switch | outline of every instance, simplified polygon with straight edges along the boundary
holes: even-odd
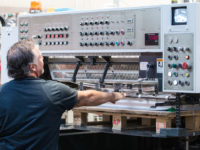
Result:
[[[172,60],[172,56],[169,55],[168,58],[170,60]]]
[[[132,46],[133,44],[133,42],[129,41],[128,40],[127,45]]]
[[[178,60],[178,55],[175,55],[174,58],[176,60]]]
[[[184,81],[183,83],[180,79],[179,81],[179,85],[184,86]]]
[[[185,84],[188,86],[190,86],[190,82],[189,81],[185,81]]]
[[[105,24],[109,25],[111,23],[107,20],[106,19]]]
[[[70,28],[67,26],[65,26],[64,29],[66,31]]]
[[[172,68],[172,65],[170,64],[168,64],[168,68]]]
[[[172,47],[168,47],[167,49],[170,53],[171,51],[172,53],[173,49]]]
[[[100,42],[100,45],[103,46],[104,46],[104,42]]]
[[[104,35],[104,32],[100,32],[100,35]]]
[[[172,81],[168,80],[168,84],[171,85],[172,85]]]

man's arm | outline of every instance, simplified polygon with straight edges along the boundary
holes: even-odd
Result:
[[[76,107],[85,106],[94,106],[99,105],[104,103],[109,102],[115,103],[116,101],[125,97],[125,93],[121,93],[117,92],[110,93],[102,92],[94,90],[87,90],[85,91],[78,91],[78,104],[77,102]]]

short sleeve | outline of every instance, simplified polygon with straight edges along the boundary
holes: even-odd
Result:
[[[77,90],[73,89],[66,85],[55,81],[49,81],[45,87],[45,89],[49,92],[47,93],[51,102],[62,111],[69,110],[73,108],[77,102]]]

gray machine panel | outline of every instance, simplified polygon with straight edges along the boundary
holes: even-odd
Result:
[[[194,89],[194,61],[194,46],[193,48],[194,42],[194,37],[193,33],[179,33],[175,34],[165,34],[164,51],[164,90],[171,91],[182,91],[186,92],[195,90]]]
[[[28,38],[34,38],[39,42],[41,51],[62,50],[66,51],[83,50],[92,50],[96,52],[107,52],[107,50],[114,50],[124,52],[131,52],[131,50],[138,50],[139,53],[142,49],[159,52],[160,51],[161,25],[161,18],[160,7],[155,8],[135,9],[127,9],[119,10],[115,9],[111,10],[92,11],[64,13],[60,14],[54,13],[50,14],[34,15],[20,16],[18,21],[19,35],[20,40]],[[150,45],[147,41],[145,45],[145,34],[151,38],[146,40],[150,40]]]

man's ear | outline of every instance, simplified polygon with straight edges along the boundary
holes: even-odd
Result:
[[[36,71],[36,65],[34,64],[30,64],[29,67],[30,71]]]

